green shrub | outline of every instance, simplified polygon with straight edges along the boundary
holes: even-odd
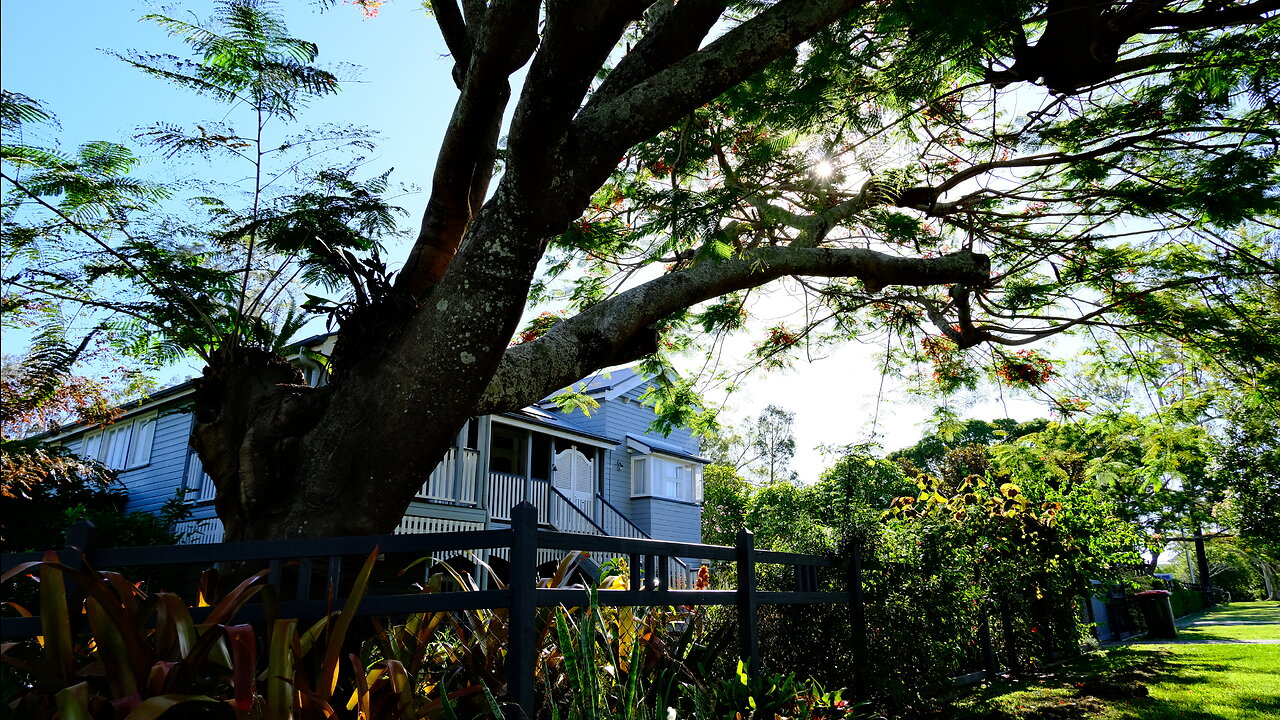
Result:
[[[1201,592],[1184,588],[1176,588],[1171,591],[1170,601],[1175,619],[1199,611],[1205,608],[1204,596]]]

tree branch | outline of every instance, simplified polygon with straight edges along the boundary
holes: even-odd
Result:
[[[477,31],[460,93],[438,156],[432,187],[419,234],[396,283],[397,289],[418,297],[442,278],[457,251],[463,235],[473,216],[472,199],[476,179],[490,177],[502,115],[510,96],[509,75],[527,62],[537,44],[537,22],[540,3],[535,0],[514,0],[485,10],[483,27]]]
[[[456,85],[462,88],[471,53],[471,38],[468,33],[468,29],[456,0],[431,0],[430,4],[445,43],[454,59],[453,77]]]
[[[725,9],[726,3],[722,0],[685,0],[677,4],[672,0],[661,0],[650,11],[652,26],[636,46],[623,57],[586,104],[583,112],[588,112],[613,99],[698,49],[700,44]]]
[[[521,408],[599,368],[634,360],[657,346],[639,335],[654,331],[654,325],[673,312],[727,293],[752,287],[789,275],[859,278],[872,293],[890,285],[924,286],[957,283],[983,287],[989,281],[990,265],[988,257],[967,251],[931,258],[902,258],[862,248],[842,249],[772,246],[754,249],[726,262],[704,262],[684,270],[669,273],[593,306],[551,328],[541,339],[507,349],[475,412],[480,414]]]
[[[646,78],[616,97],[583,110],[574,122],[574,143],[578,155],[592,159],[591,167],[583,169],[594,179],[607,174],[616,163],[617,157],[629,147],[669,127],[692,109],[702,106],[833,23],[867,0],[782,0],[734,28],[712,43]]]

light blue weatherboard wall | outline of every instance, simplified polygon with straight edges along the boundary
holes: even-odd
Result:
[[[157,512],[165,502],[173,498],[185,481],[187,461],[189,452],[188,443],[192,425],[191,413],[175,410],[161,410],[158,414],[150,458],[150,462],[146,465],[121,473],[120,478],[128,490],[129,498],[127,509]]]
[[[549,412],[557,413],[571,426],[582,431],[616,440],[619,444],[603,452],[605,497],[620,511],[653,537],[690,542],[700,541],[700,508],[692,504],[655,498],[631,498],[631,460],[635,455],[626,449],[626,435],[648,437],[665,445],[674,445],[691,455],[698,455],[699,445],[687,429],[679,428],[666,438],[648,429],[656,416],[652,409],[639,400],[647,385],[642,384],[619,397],[606,401],[602,392],[595,394],[602,405],[588,417],[579,412],[563,413],[544,407]],[[191,453],[188,442],[192,419],[189,409],[190,397],[184,393],[174,397],[158,399],[155,409],[128,416],[124,420],[155,414],[156,424],[149,460],[145,465],[121,472],[119,476],[129,493],[128,509],[156,512],[186,484],[188,459]],[[213,504],[206,502],[193,505],[193,519],[200,520],[214,517]],[[611,379],[599,381],[602,386],[613,387],[634,377],[630,370],[615,371]],[[66,439],[66,444],[74,453],[83,451],[86,432],[79,432]]]
[[[700,542],[700,507],[693,504],[657,498],[632,498],[631,458],[637,456],[626,449],[625,435],[649,436],[668,445],[675,445],[691,455],[699,454],[699,443],[687,428],[676,428],[667,438],[648,429],[656,417],[654,410],[639,399],[648,386],[643,384],[610,401],[602,401],[599,409],[586,418],[580,411],[563,415],[569,422],[584,431],[620,440],[621,444],[605,452],[604,496],[607,500],[653,537],[686,542]],[[629,370],[615,371],[603,382],[607,385],[620,385],[633,375]]]
[[[156,423],[149,460],[146,464],[119,473],[118,477],[128,492],[127,511],[158,512],[165,502],[173,498],[185,482],[188,453],[188,441],[191,429],[192,415],[183,409],[181,400],[148,412],[124,418],[124,420],[155,414]],[[79,454],[83,453],[87,431],[66,444],[71,451]]]

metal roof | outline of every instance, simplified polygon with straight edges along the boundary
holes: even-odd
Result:
[[[675,444],[665,441],[652,438],[648,436],[633,434],[626,434],[628,447],[647,453],[652,452],[675,457],[705,464],[709,464],[713,461],[690,453]]]

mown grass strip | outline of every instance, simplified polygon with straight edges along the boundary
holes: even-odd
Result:
[[[1280,716],[1280,645],[1248,644],[1196,644],[1192,642],[1174,642],[1166,644],[1117,647],[1081,658],[1039,676],[1014,682],[1000,683],[936,708],[935,717],[949,717],[961,720],[1066,720],[1077,718],[1112,720],[1272,720]],[[1196,619],[1203,622],[1276,620],[1277,625],[1234,625],[1210,624],[1180,629],[1180,641],[1268,639],[1280,637],[1280,606],[1275,603],[1236,603],[1209,611]]]

